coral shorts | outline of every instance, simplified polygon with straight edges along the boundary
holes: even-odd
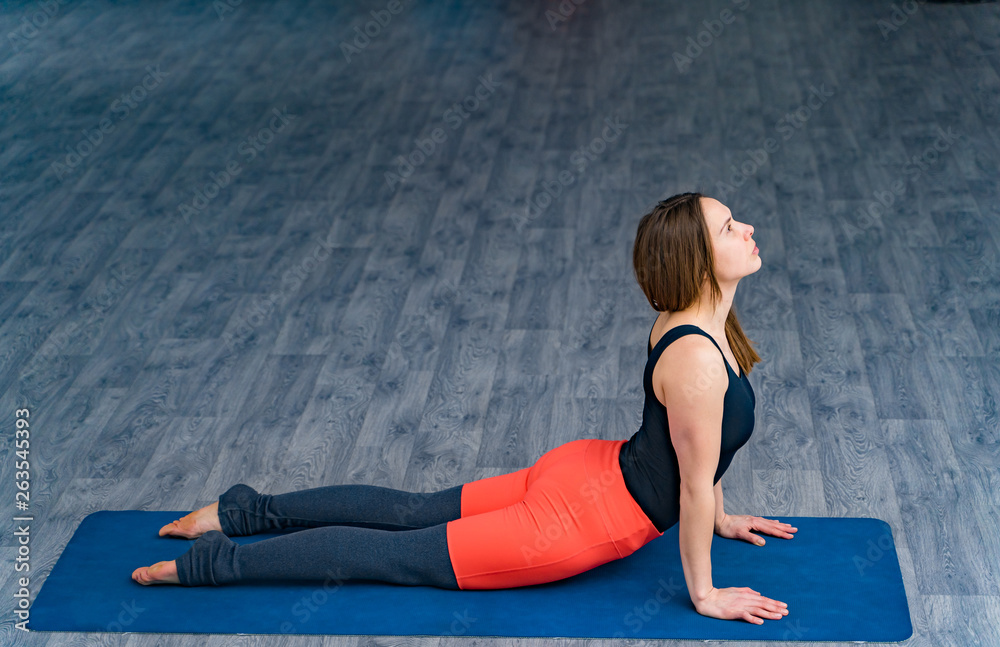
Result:
[[[624,440],[581,439],[566,443],[543,454],[532,467],[464,484],[461,494],[461,518],[447,522],[447,541],[450,558],[460,589],[494,589],[518,587],[560,580],[629,555],[661,534],[638,505],[625,486],[618,459]]]

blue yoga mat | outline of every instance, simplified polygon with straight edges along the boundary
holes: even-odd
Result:
[[[899,642],[913,634],[891,529],[884,521],[870,518],[779,517],[799,528],[793,540],[767,537],[763,547],[715,536],[712,543],[713,585],[720,588],[744,585],[788,604],[789,615],[760,625],[703,617],[694,610],[687,592],[679,554],[677,526],[628,557],[559,582],[507,590],[461,591],[394,585],[369,581],[329,582],[242,583],[219,587],[141,586],[130,579],[134,568],[180,556],[194,541],[156,536],[159,528],[187,512],[100,511],[83,519],[31,606],[29,629],[47,631],[266,634],[441,635],[652,639],[846,641]],[[273,535],[234,538],[239,544],[257,541]]]

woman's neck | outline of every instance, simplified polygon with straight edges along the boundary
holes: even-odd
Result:
[[[694,304],[683,310],[660,313],[661,325],[665,325],[669,318],[671,325],[692,324],[714,336],[725,337],[725,326],[735,293],[735,285],[724,285],[720,283],[720,288],[722,296],[713,309],[711,290],[706,287],[702,290],[701,298]]]

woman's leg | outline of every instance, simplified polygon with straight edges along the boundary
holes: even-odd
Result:
[[[236,485],[221,495],[218,503],[207,506],[163,527],[158,534],[194,539],[211,530],[219,530],[228,536],[244,536],[292,527],[310,528],[331,525],[348,525],[390,530],[404,530],[428,527],[463,517],[504,508],[522,500],[530,483],[551,464],[582,449],[579,439],[554,448],[541,456],[532,467],[505,474],[478,480],[433,493],[413,493],[370,485],[333,485],[277,495],[263,495],[243,484]]]
[[[570,456],[585,451],[588,444],[588,438],[568,442],[551,449],[542,454],[531,467],[500,475],[469,482],[465,484],[461,496],[461,517],[467,517],[505,508],[521,502],[534,482],[553,465]]]
[[[235,581],[249,575],[258,576],[324,578],[322,571],[311,566],[310,551],[318,550],[321,557],[343,565],[347,574],[367,573],[371,578],[412,584],[413,576],[404,576],[411,568],[422,574],[423,581],[448,588],[458,588],[448,549],[445,522],[505,508],[523,499],[530,476],[570,448],[565,446],[548,451],[533,467],[475,481],[436,493],[414,494],[368,486],[332,486],[267,497],[244,485],[235,485],[222,495],[219,501],[163,528],[160,533],[201,539],[181,558],[136,569],[132,578],[142,584],[164,583],[207,584]],[[321,535],[309,530],[259,542],[244,549],[225,538],[305,524],[322,524],[334,533]],[[384,530],[424,524],[433,531],[416,535],[416,529],[393,533],[399,535],[395,552]],[[345,523],[379,523],[383,526],[372,533],[351,533]],[[378,551],[365,555],[351,548],[353,542],[370,542]],[[330,544],[346,549],[346,555],[339,555],[326,548]],[[284,557],[273,558],[268,553],[272,548]],[[432,546],[412,544],[430,539]]]
[[[372,485],[332,485],[275,495],[262,494],[246,485],[239,484],[232,487],[219,497],[218,516],[222,532],[228,536],[243,536],[295,527],[308,528],[336,525],[345,525],[384,530],[408,530],[426,528],[461,517],[461,485],[432,493],[414,493]]]
[[[189,551],[176,559],[176,574],[180,584],[187,586],[216,585],[244,581],[277,580],[374,580],[405,585],[425,585],[453,589],[459,589],[448,552],[446,524],[439,524],[428,528],[400,531],[344,526],[318,527],[242,545],[235,543],[219,531],[210,531],[198,539]]]
[[[499,509],[466,516],[430,527],[399,532],[347,526],[315,528],[241,546],[217,531],[204,534],[184,556],[135,571],[133,578],[140,583],[175,582],[189,586],[261,579],[372,579],[400,584],[427,585],[456,589],[508,588],[548,582],[568,577],[629,554],[660,534],[628,493],[618,466],[618,453],[623,441],[576,442],[550,454],[528,474],[529,490],[523,500]],[[514,494],[524,473],[506,483],[502,477],[495,477],[496,495]],[[491,490],[483,479],[484,495]],[[470,501],[474,506],[488,501]]]
[[[587,440],[563,445],[534,466],[528,480],[528,489],[523,500],[503,508],[460,518],[446,523],[451,561],[460,589],[489,589],[519,587],[564,579],[630,554],[649,541],[661,535],[628,492],[617,461],[623,441]]]

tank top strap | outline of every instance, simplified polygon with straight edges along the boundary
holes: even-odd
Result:
[[[656,345],[649,349],[647,362],[655,365],[662,353],[670,343],[683,336],[691,334],[700,334],[708,338],[713,343],[723,356],[723,360],[726,364],[727,370],[732,370],[721,348],[713,337],[699,327],[692,324],[682,324],[670,329],[664,333]]]

